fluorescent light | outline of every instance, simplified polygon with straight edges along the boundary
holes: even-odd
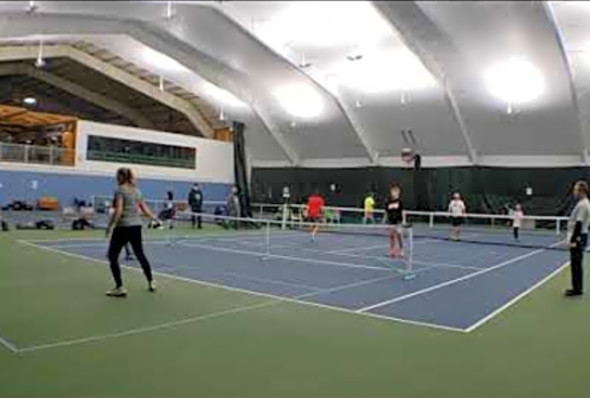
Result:
[[[184,68],[181,64],[172,58],[166,55],[156,51],[150,48],[144,48],[142,52],[142,56],[148,63],[161,70],[176,71],[180,70]]]
[[[26,97],[23,99],[23,103],[29,105],[35,105],[37,102],[36,98],[32,97]]]
[[[233,107],[243,107],[246,105],[231,93],[208,82],[204,82],[203,90],[211,97],[216,101],[223,104]]]
[[[520,56],[516,56],[497,63],[488,68],[485,74],[485,79],[489,92],[499,99],[508,103],[513,104],[523,103],[532,101],[536,99],[542,94],[544,87],[544,80],[542,75],[538,69],[528,60],[524,57]]]
[[[287,112],[294,117],[306,119],[317,117],[323,112],[323,100],[316,90],[307,85],[291,85],[279,88],[274,93],[276,98]]]
[[[418,90],[432,87],[436,85],[436,81],[415,55],[405,48],[394,51],[382,49],[365,55],[361,58],[352,61],[346,60],[335,67],[334,73],[339,75],[338,82],[352,89],[370,94],[394,91],[407,91]]]

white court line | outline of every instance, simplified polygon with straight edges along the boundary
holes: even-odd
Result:
[[[319,250],[301,248],[300,250],[327,254],[325,253],[329,253],[333,255],[342,256],[362,258],[379,260],[380,261],[385,261],[389,258],[386,256],[379,256],[365,255],[346,253],[338,252],[340,253],[330,252],[326,252]],[[439,263],[422,261],[420,260],[413,260],[414,264],[424,265],[434,267],[444,267],[465,269],[476,270],[481,270],[481,267],[476,267],[459,264]]]
[[[248,306],[244,306],[231,309],[179,320],[146,327],[129,329],[121,332],[111,333],[61,341],[25,347],[19,349],[15,352],[23,353],[53,348],[68,346],[113,338],[139,334],[191,323],[202,321],[231,314],[243,312],[266,307],[284,302],[292,302],[324,308],[342,311],[349,313],[354,314],[354,311],[342,308],[323,305],[305,301],[301,301],[301,299],[339,291],[377,282],[401,277],[399,275],[375,278],[355,282],[348,284],[326,289],[322,289],[315,292],[307,293],[290,298],[248,291],[191,279],[187,279],[171,275],[154,272],[154,274],[158,274],[180,280],[223,288],[229,290],[233,290],[266,297],[273,300]],[[418,322],[381,316],[369,315],[381,319],[394,320],[415,325],[424,326],[439,327],[439,325],[432,325],[425,323]],[[28,243],[32,246],[47,250],[64,255],[70,255],[70,253]],[[81,258],[85,260],[90,260],[95,262],[106,263],[106,261],[100,260],[80,255],[72,254],[72,257]],[[441,329],[453,331],[463,331],[462,329],[458,329],[441,326]],[[137,271],[141,271],[136,268],[131,268]],[[20,242],[26,244],[29,242]]]
[[[465,329],[431,323],[412,320],[371,313],[359,313],[354,310],[315,302],[302,300],[304,298],[359,286],[359,285],[373,283],[384,280],[397,278],[399,275],[384,277],[356,282],[352,284],[346,285],[306,294],[292,298],[254,291],[196,279],[192,279],[162,272],[154,271],[153,274],[171,279],[224,290],[273,299],[277,302],[286,302],[328,310],[335,311],[351,315],[362,316],[375,319],[397,322],[404,324],[431,328],[444,331],[465,333]],[[38,250],[43,250],[64,256],[75,258],[87,262],[93,262],[103,264],[108,264],[108,261],[56,249],[49,246],[43,246],[28,241],[18,240],[19,243],[29,246]],[[39,350],[38,346],[20,348],[17,352]],[[120,267],[136,272],[142,272],[140,268],[124,265]],[[245,307],[241,307],[239,312],[246,311]],[[45,344],[43,348],[52,348]],[[234,309],[237,313],[239,308]],[[271,305],[271,302],[265,304]],[[209,314],[211,317],[215,314]]]
[[[522,299],[547,282],[559,273],[566,267],[569,265],[569,261],[561,265],[555,270],[545,277],[521,293],[510,300],[500,307],[493,311],[470,326],[464,330],[467,332],[471,332],[480,327]]]
[[[368,250],[373,249],[387,247],[389,247],[389,244],[378,244],[380,245],[366,246],[362,246],[343,249],[330,251],[326,252],[328,254],[335,254],[344,253],[350,251]]]
[[[247,251],[247,250],[225,248],[209,246],[195,243],[188,243],[180,242],[182,246],[192,247],[215,251],[243,254],[259,257],[274,258],[301,262],[323,264],[334,266],[349,268],[368,269],[391,272],[393,268],[388,268],[358,264],[346,263],[331,261],[288,256],[269,253]]]
[[[335,250],[326,252],[324,253],[332,254],[336,254],[345,253],[349,251],[362,251],[375,249],[380,248],[384,248],[389,247],[389,244],[378,244],[380,245],[368,246],[362,246],[343,249]],[[415,245],[424,244],[426,243],[437,242],[437,240],[431,239],[424,239],[426,240],[422,240],[412,243]]]
[[[548,249],[539,249],[497,264],[491,267],[485,268],[475,272],[471,273],[459,278],[454,279],[435,285],[401,296],[378,303],[356,310],[361,313],[405,300],[427,293],[476,277],[511,264],[547,250]]]
[[[164,231],[160,237],[151,236],[150,230],[142,229],[144,233],[144,242],[152,242],[163,241],[168,238],[185,239],[199,239],[204,240],[217,237],[222,238],[235,239],[249,237],[265,236],[265,231],[260,232],[244,233],[238,235],[234,234],[228,237],[228,232],[219,232],[196,234],[194,236],[190,235],[172,236],[166,236]],[[21,242],[38,243],[53,243],[82,241],[95,242],[99,242],[103,241],[108,242],[105,238],[103,232],[103,236],[99,237],[78,237],[55,239],[45,239],[21,240]],[[275,231],[272,235],[281,236],[291,234],[298,235],[298,233],[291,231]]]
[[[0,337],[0,344],[4,346],[9,350],[14,353],[19,353],[20,351],[20,349],[15,345],[6,339],[1,336]]]
[[[282,281],[275,279],[271,279],[254,277],[244,274],[228,271],[222,271],[217,269],[213,271],[220,274],[221,274],[259,282],[269,283],[274,284],[278,284],[286,286],[298,288],[302,288],[313,291],[319,291],[323,289],[320,287],[306,285]],[[182,267],[174,267],[177,268],[197,268],[206,271],[206,267],[196,266],[188,266]]]
[[[140,334],[153,331],[169,328],[186,324],[193,323],[223,316],[252,310],[270,306],[279,303],[281,300],[273,300],[253,305],[239,307],[227,310],[211,313],[189,318],[155,325],[146,327],[130,329],[120,332],[92,336],[81,338],[66,340],[43,344],[24,347],[18,351],[21,353],[31,352],[46,349],[68,346],[96,341],[100,341],[111,338]]]

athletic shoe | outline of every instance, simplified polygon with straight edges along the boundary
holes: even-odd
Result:
[[[125,297],[127,296],[127,292],[125,288],[123,287],[117,287],[106,292],[106,295],[110,297]]]
[[[574,290],[573,289],[569,289],[565,291],[565,296],[568,297],[579,296],[583,295],[583,292]]]
[[[151,292],[155,292],[157,290],[157,286],[155,281],[152,280],[152,281],[148,283],[148,290]]]

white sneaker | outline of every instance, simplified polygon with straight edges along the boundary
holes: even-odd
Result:
[[[148,283],[148,290],[151,292],[155,292],[157,290],[157,286],[155,281],[152,280],[152,281]]]
[[[112,297],[126,297],[127,295],[127,290],[123,287],[119,287],[110,290],[105,293],[107,296]]]

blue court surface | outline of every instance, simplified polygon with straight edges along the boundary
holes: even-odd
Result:
[[[202,235],[170,241],[162,239],[147,239],[145,243],[146,251],[155,272],[179,278],[260,294],[381,318],[468,333],[477,328],[541,284],[565,266],[568,253],[564,251],[455,242],[432,239],[414,239],[414,278],[406,279],[407,264],[401,260],[388,259],[388,238],[376,236],[321,234],[316,242],[311,242],[309,234],[295,231],[276,231],[270,235],[270,251],[266,253],[266,238],[264,233],[238,231],[230,234]],[[30,242],[47,249],[98,261],[88,261],[95,266],[101,266],[99,262],[106,262],[107,240],[58,240]],[[105,270],[105,288],[109,286],[110,273],[104,264]],[[136,261],[130,261],[127,266],[138,267]]]

